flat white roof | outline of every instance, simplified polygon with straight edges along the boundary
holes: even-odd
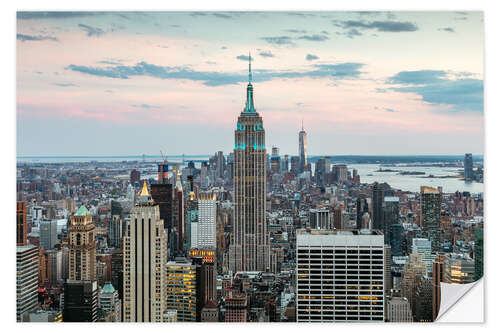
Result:
[[[297,233],[296,238],[297,247],[302,246],[377,246],[384,247],[384,235],[376,233],[366,234],[355,234],[351,231],[342,231],[335,233],[311,233],[301,232]]]

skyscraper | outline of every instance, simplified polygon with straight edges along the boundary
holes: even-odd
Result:
[[[225,322],[247,322],[247,297],[246,293],[235,292],[231,291],[226,299],[225,306],[226,307]]]
[[[465,154],[464,165],[464,176],[465,180],[472,180],[474,175],[473,174],[473,167],[472,154],[468,153]]]
[[[395,223],[390,226],[389,239],[389,243],[391,247],[391,251],[393,256],[401,256],[403,255],[402,248],[402,237],[403,229],[401,224],[399,223]]]
[[[108,242],[109,246],[117,248],[120,248],[121,244],[121,239],[123,234],[122,225],[122,220],[119,215],[113,215],[108,227],[108,238],[109,238]]]
[[[439,231],[441,216],[441,206],[442,194],[438,189],[430,187],[421,186],[420,208],[421,210],[421,226],[425,235],[432,243],[432,252],[434,253],[440,250],[440,229]]]
[[[199,295],[197,295],[197,272],[196,267],[197,266],[184,259],[183,260],[171,261],[167,262],[166,292],[166,310],[177,310],[177,321],[182,322],[195,322],[197,318],[197,302]]]
[[[412,241],[412,253],[415,254],[421,254],[422,256],[422,260],[426,265],[427,275],[431,275],[429,274],[432,273],[432,264],[435,258],[435,254],[431,254],[431,243],[432,242],[427,239],[421,238],[413,238]]]
[[[484,251],[483,238],[483,228],[481,227],[476,227],[474,231],[474,264],[475,270],[474,281],[476,281],[482,277],[483,275],[484,256],[483,251]]]
[[[81,281],[68,280],[64,285],[64,298],[63,321],[66,322],[97,322],[98,298],[98,290],[96,281],[80,280]]]
[[[356,204],[356,227],[357,229],[361,229],[362,217],[364,214],[369,212],[369,207],[367,199],[365,194],[361,193],[360,193],[357,199]]]
[[[332,222],[332,217],[328,208],[321,208],[319,209],[310,209],[309,212],[309,225],[311,229],[333,229]]]
[[[299,172],[300,166],[300,157],[298,156],[292,156],[290,159],[290,163],[291,165],[290,170],[294,175],[298,175],[300,171]]]
[[[245,107],[238,118],[235,134],[234,163],[234,213],[233,236],[229,251],[229,268],[234,272],[242,270],[251,271],[266,271],[269,267],[269,258],[270,252],[266,221],[266,160],[265,133],[261,116],[255,111],[253,96],[253,86],[251,82],[251,66],[249,63],[249,82],[247,88],[247,99]]]
[[[224,177],[225,165],[225,159],[224,155],[222,151],[218,151],[216,154],[216,175],[218,178],[222,178]]]
[[[130,174],[130,180],[131,184],[139,183],[140,181],[140,171],[133,169]]]
[[[422,254],[410,254],[409,258],[405,264],[404,269],[402,273],[402,283],[401,281],[402,296],[407,298],[409,302],[413,317],[415,317],[416,311],[416,292],[417,288],[420,283],[421,279],[425,278],[426,272],[426,268],[425,264],[422,260]]]
[[[172,200],[173,196],[172,191],[172,184],[168,184],[168,178],[162,178],[161,182],[157,184],[151,184],[151,196],[155,203],[159,205],[160,214],[160,218],[164,221],[164,228],[169,231],[171,230],[172,226]]]
[[[439,314],[441,299],[441,281],[443,280],[444,270],[444,262],[436,261],[432,263],[433,267],[432,278],[432,319],[435,320]]]
[[[474,266],[475,262],[471,258],[466,255],[458,254],[454,253],[450,253],[445,256],[444,261],[444,265],[443,282],[450,283],[459,284],[463,284],[470,283],[474,282],[475,273]]]
[[[23,314],[36,310],[38,303],[38,296],[37,292],[38,282],[38,258],[39,256],[38,247],[31,245],[16,246],[16,319],[18,322],[22,320]]]
[[[41,246],[46,250],[50,250],[55,246],[58,241],[57,234],[57,220],[45,220],[40,222],[40,246]]]
[[[27,245],[27,221],[26,202],[16,202],[16,244],[19,246]]]
[[[96,280],[96,251],[95,226],[92,220],[92,215],[84,205],[82,205],[73,216],[70,217],[69,236],[69,280]]]
[[[433,319],[433,301],[432,296],[433,290],[432,279],[428,277],[425,277],[420,280],[420,282],[417,286],[415,293],[416,302],[415,303],[415,321],[420,322],[431,322]]]
[[[158,164],[158,184],[151,184],[150,186],[151,196],[154,202],[159,206],[160,218],[163,222],[167,234],[168,242],[168,248],[172,249],[171,254],[175,256],[175,248],[177,247],[175,243],[175,237],[170,237],[173,233],[174,226],[173,225],[173,185],[169,182],[168,173],[169,167],[165,158],[163,162]]]
[[[216,249],[216,194],[212,192],[208,193],[201,192],[203,193],[199,193],[198,200],[198,221],[196,230],[197,234],[196,238],[197,244],[191,244],[191,248],[206,249]]]
[[[372,191],[373,195],[372,204],[372,209],[373,215],[372,213],[373,228],[376,229],[383,230],[383,216],[384,218],[383,211],[384,189],[379,183],[375,182]]]
[[[110,282],[106,282],[100,292],[98,296],[98,305],[106,314],[110,316],[111,321],[116,322],[121,322],[121,301],[118,293]]]
[[[412,322],[413,319],[409,303],[407,299],[402,297],[391,297],[386,300],[386,320],[389,322]]]
[[[384,321],[384,241],[381,231],[308,230],[298,229],[296,241],[297,267],[296,275],[297,295],[297,322],[365,321]]]
[[[123,263],[123,304],[123,322],[162,322],[163,314],[166,309],[166,274],[167,252],[167,235],[160,217],[159,206],[152,201],[145,182],[143,187],[138,204],[132,208],[130,221],[127,223],[126,234],[123,239],[124,248]]]
[[[175,256],[184,254],[185,227],[184,218],[185,220],[184,211],[184,195],[183,188],[181,180],[181,174],[179,170],[176,174],[176,183],[174,191],[173,210],[173,226],[176,233]],[[171,253],[171,258],[173,254],[175,253]]]
[[[185,247],[187,252],[192,248],[192,244],[193,230],[194,229],[195,235],[193,235],[197,237],[198,215],[198,202],[196,199],[196,194],[193,181],[193,176],[187,176],[188,181],[187,183],[188,187],[186,193],[187,196],[186,201],[186,228]],[[194,241],[197,243],[197,240]]]
[[[299,133],[299,155],[300,161],[299,168],[299,172],[302,172],[307,171],[308,167],[307,154],[307,134],[304,129],[303,125],[303,121],[302,123],[302,128],[300,132]]]
[[[382,211],[383,209],[383,222],[382,229],[384,233],[384,240],[386,244],[390,244],[390,229],[391,225],[398,223],[399,219],[399,197],[387,196],[383,199]]]

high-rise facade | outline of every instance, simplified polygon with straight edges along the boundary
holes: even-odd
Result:
[[[98,298],[98,294],[97,281],[79,280],[80,281],[69,280],[64,283],[64,297],[63,320],[65,322],[97,322]]]
[[[389,239],[389,243],[391,247],[391,251],[393,256],[402,256],[403,254],[402,248],[403,232],[403,228],[401,224],[400,223],[397,223],[390,225]]]
[[[138,183],[140,182],[140,178],[141,176],[140,171],[133,169],[130,174],[130,182],[133,184]]]
[[[472,154],[468,153],[465,154],[464,163],[464,176],[465,180],[472,180],[474,175],[473,172],[473,165]]]
[[[96,280],[96,251],[95,226],[92,220],[92,215],[83,204],[70,219],[69,234],[69,280]]]
[[[297,264],[296,278],[297,294],[296,317],[298,322],[368,321],[384,321],[384,240],[381,231],[307,230],[298,229],[296,238]]]
[[[63,281],[62,271],[63,265],[63,250],[45,250],[46,260],[46,272],[47,282],[51,285],[55,285]]]
[[[441,218],[441,208],[442,194],[438,189],[430,187],[421,186],[420,200],[421,220],[421,226],[424,232],[424,235],[431,241],[432,251],[434,253],[440,251],[440,230],[439,230]]]
[[[386,300],[386,322],[412,322],[413,319],[409,303],[407,299],[402,297],[391,297]]]
[[[165,159],[162,163],[158,164],[158,184],[151,184],[151,196],[154,202],[159,205],[160,213],[160,217],[164,222],[164,226],[168,233],[172,227],[172,200],[173,196],[172,189],[172,184],[169,183],[168,174],[169,168]]]
[[[300,132],[299,133],[299,156],[300,160],[299,167],[299,172],[303,172],[308,170],[307,151],[307,135],[302,123],[302,128]]]
[[[384,236],[386,244],[390,243],[390,226],[399,222],[399,197],[387,196],[383,198],[383,207],[382,205],[383,213],[383,222],[382,229],[384,233]]]
[[[433,301],[432,297],[433,291],[432,279],[430,277],[426,277],[421,279],[420,283],[419,283],[415,292],[415,296],[416,300],[415,305],[415,321],[420,322],[432,322],[433,311],[432,307],[433,305]]]
[[[123,322],[163,322],[163,314],[166,309],[166,274],[167,252],[167,236],[160,214],[159,206],[151,200],[145,182],[138,204],[132,208],[130,221],[127,223],[126,234],[123,238],[124,249],[123,258]]]
[[[339,183],[340,183],[344,182],[348,180],[348,174],[347,165],[343,164],[336,164],[332,166],[332,172],[334,175],[335,180]]]
[[[360,193],[356,201],[356,225],[357,229],[361,229],[362,217],[365,213],[369,213],[369,207],[367,198],[365,194],[361,193]]]
[[[27,245],[27,215],[26,202],[22,201],[24,202],[16,202],[16,243],[18,246],[22,246]]]
[[[180,261],[169,261],[167,264],[166,289],[166,310],[172,311],[173,310],[177,311],[177,321],[182,322],[195,322],[197,318],[197,273],[196,266],[186,260]]]
[[[121,302],[118,292],[113,286],[110,282],[106,282],[102,288],[99,294],[98,299],[98,304],[99,308],[103,310],[110,318],[112,322],[121,322]]]
[[[476,281],[482,277],[483,275],[484,256],[483,251],[484,251],[483,238],[483,228],[481,227],[476,227],[474,231],[474,266],[475,268],[474,281]]]
[[[226,299],[225,308],[226,306],[225,322],[247,322],[247,297],[246,293],[234,292],[231,291]]]
[[[188,176],[188,187],[186,193],[186,232],[185,247],[187,252],[192,248],[192,244],[197,244],[197,240],[198,212],[198,203],[194,186],[193,180],[193,176]],[[193,242],[191,238],[196,237]]]
[[[432,254],[431,249],[431,243],[432,242],[427,239],[421,238],[413,238],[412,241],[412,253],[415,254],[421,254],[422,256],[422,260],[425,264],[426,265],[427,275],[431,276],[432,268],[432,264],[435,258],[435,254]]]
[[[253,96],[253,86],[251,82],[251,69],[249,64],[249,83],[247,87],[247,97],[246,106],[238,118],[235,134],[234,163],[234,217],[232,241],[229,251],[229,262],[230,270],[234,272],[243,270],[248,271],[265,271],[269,269],[269,258],[270,254],[269,239],[266,222],[266,160],[265,133],[261,116],[255,111]]]
[[[224,178],[225,164],[225,159],[224,155],[222,151],[218,151],[216,154],[216,174],[217,178]]]
[[[291,156],[290,161],[291,167],[290,165],[290,170],[294,175],[298,175],[300,171],[299,172],[300,166],[300,157],[298,156]]]
[[[217,302],[216,279],[217,281],[216,272],[216,250],[196,249],[192,249],[189,253],[192,263],[197,265],[196,271],[197,277],[197,289],[199,309],[211,302]]]
[[[58,241],[57,234],[57,220],[49,220],[47,221],[41,221],[39,226],[40,234],[40,246],[47,250],[51,250],[56,245]]]
[[[216,194],[213,192],[208,193],[200,192],[198,198],[198,218],[196,244],[191,244],[191,248],[206,249],[216,249]]]
[[[319,209],[310,209],[309,212],[309,225],[311,229],[332,229],[332,217],[328,208],[323,208]]]
[[[38,295],[37,291],[38,285],[38,264],[39,252],[37,247],[32,245],[16,246],[16,319],[18,322],[22,320],[23,314],[36,310],[38,303]]]
[[[412,311],[412,316],[415,317],[416,313],[416,297],[415,297],[417,288],[419,285],[421,280],[425,277],[427,272],[425,264],[422,260],[422,254],[411,254],[409,258],[405,264],[402,274],[402,283],[401,281],[402,296],[407,298],[410,304],[410,307]]]
[[[435,320],[439,314],[441,299],[441,282],[443,281],[444,269],[444,263],[439,261],[433,262],[432,281],[432,319]]]
[[[108,227],[108,239],[109,237],[108,243],[110,247],[120,248],[121,244],[121,239],[123,234],[122,221],[120,215],[113,215]]]
[[[376,182],[373,186],[372,193],[372,220],[374,229],[383,230],[383,220],[384,216],[383,211],[383,205],[385,194],[384,188],[380,184]]]
[[[392,270],[391,272],[392,260],[392,254],[390,245],[386,244],[384,246],[384,292],[385,296],[389,296],[391,294],[391,290],[393,287]]]
[[[179,170],[176,174],[176,184],[174,190],[173,211],[174,231],[175,229],[176,241],[174,252],[170,255],[182,255],[186,252],[184,251],[185,233],[185,226],[184,203],[184,193],[182,184],[181,179],[181,174]]]
[[[450,283],[459,284],[463,284],[475,282],[474,281],[475,272],[474,267],[474,260],[469,257],[465,255],[461,255],[453,253],[445,255],[444,262],[444,267],[443,282]]]

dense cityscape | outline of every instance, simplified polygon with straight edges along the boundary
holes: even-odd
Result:
[[[219,151],[207,158],[141,158],[107,161],[24,161],[17,159],[17,322],[347,322],[367,321],[390,322],[432,322],[438,317],[442,283],[466,284],[483,276],[483,193],[466,191],[461,187],[452,191],[444,190],[438,183],[448,177],[466,184],[483,184],[483,158],[466,153],[460,158],[390,157],[356,157],[308,156],[307,131],[302,123],[298,136],[298,155],[280,155],[279,147],[266,147],[265,114],[259,114],[255,103],[250,64],[245,105],[237,119],[232,152]],[[409,191],[383,181],[367,182],[357,169],[350,166],[352,159],[372,166],[370,180],[386,174],[397,174],[417,181],[420,191]],[[455,171],[453,175],[440,176],[406,169],[409,165],[415,168],[433,166]]]

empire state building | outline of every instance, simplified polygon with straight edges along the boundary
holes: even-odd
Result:
[[[229,268],[234,274],[238,271],[269,271],[269,240],[266,221],[266,160],[265,133],[261,116],[257,113],[254,106],[251,67],[249,62],[249,82],[247,86],[246,103],[245,107],[238,118],[235,134],[234,161],[234,193],[233,197],[234,208],[233,232],[229,252]]]

